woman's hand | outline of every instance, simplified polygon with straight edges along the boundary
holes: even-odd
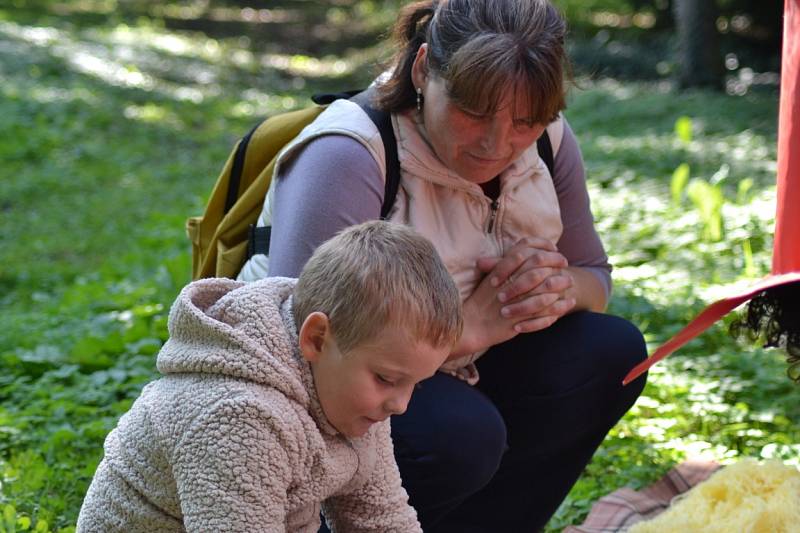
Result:
[[[549,240],[536,238],[527,238],[520,241],[501,258],[482,258],[478,260],[478,268],[486,273],[491,286],[496,288],[496,299],[503,305],[500,309],[501,317],[514,320],[514,329],[517,333],[537,331],[549,327],[559,318],[573,309],[577,303],[573,292],[575,281],[565,258]]]
[[[477,267],[487,274],[472,294],[463,303],[464,333],[450,357],[452,359],[483,350],[512,338],[519,333],[534,331],[546,328],[571,309],[575,302],[563,293],[571,287],[572,277],[561,268],[566,266],[566,260],[549,241],[542,239],[526,239],[513,248],[502,258],[480,258]]]
[[[520,319],[515,316],[504,317],[500,310],[506,305],[497,299],[497,288],[492,285],[489,276],[485,276],[473,293],[463,303],[463,316],[464,326],[462,335],[448,359],[455,359],[483,350],[512,338],[521,332],[515,328]],[[557,296],[551,293],[544,293],[530,296],[531,304],[545,309],[555,303]]]

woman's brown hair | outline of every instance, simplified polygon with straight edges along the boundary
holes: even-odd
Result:
[[[411,70],[419,47],[427,42],[427,67],[429,74],[440,77],[445,83],[450,97],[458,106],[478,114],[490,114],[495,112],[508,86],[526,93],[528,120],[532,123],[547,124],[553,121],[566,106],[564,77],[570,73],[564,45],[566,23],[558,10],[547,0],[424,0],[410,4],[404,8],[394,28],[393,37],[398,51],[393,61],[393,70],[389,78],[378,85],[375,105],[386,111],[397,112],[413,107],[416,103],[417,94],[411,78]]]

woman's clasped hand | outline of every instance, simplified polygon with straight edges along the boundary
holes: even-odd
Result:
[[[476,266],[485,276],[471,296],[464,301],[465,334],[458,352],[470,353],[482,350],[510,339],[520,333],[532,332],[544,329],[572,310],[575,305],[575,298],[569,294],[575,282],[568,268],[567,260],[549,240],[529,237],[521,240],[502,257],[481,257],[476,262]]]

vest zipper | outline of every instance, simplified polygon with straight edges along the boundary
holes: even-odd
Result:
[[[489,234],[491,234],[493,230],[497,212],[498,206],[498,202],[496,199],[492,201],[490,208],[490,215],[487,232]]]

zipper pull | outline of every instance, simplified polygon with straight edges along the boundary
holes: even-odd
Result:
[[[492,233],[494,226],[496,216],[498,207],[498,202],[496,199],[492,201],[490,208],[490,216],[488,226],[487,233]]]

